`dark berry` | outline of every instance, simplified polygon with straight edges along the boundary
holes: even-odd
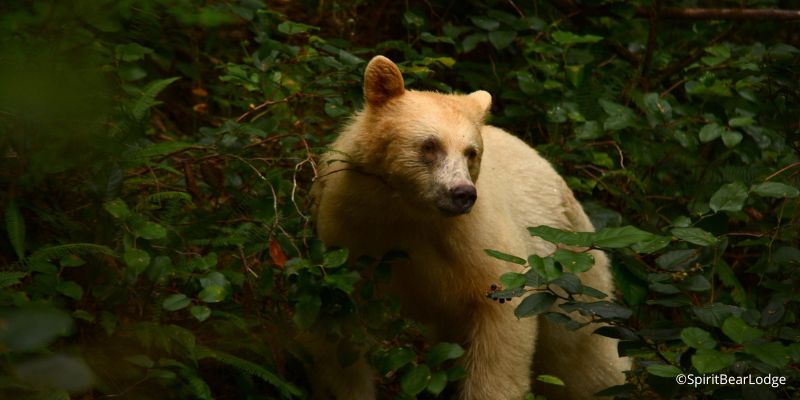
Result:
[[[493,291],[497,290],[498,286],[495,284],[491,284],[491,286],[490,287],[492,291]]]
[[[501,298],[499,300],[500,305],[501,303],[502,305],[505,301],[505,299]]]

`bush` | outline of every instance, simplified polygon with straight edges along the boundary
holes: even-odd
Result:
[[[596,333],[622,339],[620,351],[637,359],[626,385],[606,390],[621,397],[789,398],[798,394],[798,270],[800,262],[798,211],[800,75],[796,23],[666,19],[641,2],[587,2],[583,9],[569,9],[571,3],[466,2],[455,8],[447,1],[372,2],[136,1],[81,0],[69,3],[9,2],[0,5],[0,206],[5,216],[0,242],[0,342],[5,355],[0,393],[9,398],[124,396],[142,398],[305,398],[310,393],[299,362],[308,356],[292,340],[303,329],[325,330],[336,344],[341,362],[353,362],[356,347],[365,346],[382,377],[381,397],[445,397],[464,372],[453,362],[464,352],[456,343],[424,344],[419,326],[398,316],[396,303],[373,289],[389,277],[392,259],[347,261],[346,249],[328,249],[314,237],[306,194],[316,170],[315,161],[346,116],[361,105],[361,72],[371,55],[384,54],[399,62],[411,87],[420,89],[492,92],[494,100],[492,123],[519,134],[553,162],[583,201],[599,232],[577,235],[534,226],[530,233],[556,243],[605,249],[611,253],[620,296],[617,302],[581,285],[573,274],[588,266],[584,255],[563,250],[546,257],[490,253],[525,265],[520,274],[498,277],[497,297],[527,295],[516,312],[521,318],[539,314],[565,290],[570,302],[546,316],[576,327],[573,311],[610,324]],[[676,385],[675,375],[711,373],[787,377],[786,385]],[[575,294],[596,296],[597,302],[577,301]]]

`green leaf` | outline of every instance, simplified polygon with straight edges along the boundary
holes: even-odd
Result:
[[[437,366],[447,360],[456,359],[460,357],[464,354],[464,349],[459,345],[454,343],[442,342],[432,347],[428,352],[426,356],[426,364],[432,367]]]
[[[712,337],[710,333],[702,329],[695,327],[689,327],[682,330],[681,335],[681,340],[689,346],[696,349],[711,349],[715,348],[717,343]]]
[[[703,374],[708,373],[717,372],[730,366],[735,362],[735,355],[731,353],[725,353],[711,349],[698,349],[696,353],[691,358],[692,365],[696,368],[699,373]]]
[[[567,45],[587,43],[595,43],[601,41],[604,37],[593,35],[578,35],[571,32],[563,31],[556,31],[551,34],[554,41],[559,44],[563,45]]]
[[[535,379],[541,382],[553,385],[562,386],[566,385],[565,384],[561,379],[556,376],[543,374],[541,375],[537,375]]]
[[[488,37],[490,42],[497,50],[501,50],[509,46],[513,41],[517,35],[515,31],[505,30],[497,30],[489,32]]]
[[[104,209],[116,219],[124,219],[130,215],[130,211],[126,204],[123,200],[119,199],[113,199],[115,200],[108,201],[103,204]]]
[[[542,225],[535,227],[529,227],[528,230],[531,236],[537,236],[549,242],[558,244],[559,243],[572,246],[587,247],[591,246],[592,240],[591,242],[592,237],[591,233],[583,232],[573,232],[565,231],[547,226]]]
[[[708,246],[716,244],[718,241],[716,237],[710,233],[700,228],[674,228],[671,232],[676,238],[701,246]]]
[[[190,312],[198,321],[202,322],[209,318],[211,314],[211,309],[206,306],[191,306]]]
[[[164,299],[162,303],[162,307],[166,310],[171,311],[176,311],[184,308],[190,305],[191,301],[186,295],[182,294],[173,294],[168,296]]]
[[[308,329],[316,320],[322,304],[320,297],[315,295],[305,295],[300,297],[294,308],[293,320],[298,327],[302,329]]]
[[[714,140],[721,136],[725,129],[721,126],[715,123],[711,123],[704,126],[699,132],[699,138],[701,142],[706,143]]]
[[[722,140],[724,145],[729,148],[733,148],[741,142],[743,138],[742,134],[736,131],[728,130],[722,131]]]
[[[490,256],[501,260],[513,263],[520,265],[525,265],[526,261],[525,259],[498,251],[489,249],[484,249],[485,253]]]
[[[527,317],[537,315],[550,309],[550,308],[557,299],[553,294],[545,292],[541,292],[537,293],[534,293],[524,298],[518,307],[514,310],[514,314],[519,318]]]
[[[130,43],[124,44],[116,45],[114,49],[116,57],[124,61],[130,62],[131,61],[136,61],[142,59],[145,55],[153,53],[153,50],[147,47],[142,46],[136,43]]]
[[[589,253],[579,253],[563,249],[559,249],[553,254],[553,258],[563,266],[567,270],[573,273],[580,273],[589,270],[594,264],[594,257]]]
[[[4,288],[16,285],[20,283],[20,280],[28,275],[28,273],[16,271],[0,271],[0,288]]]
[[[162,226],[156,223],[150,221],[146,221],[132,228],[134,232],[137,236],[149,240],[161,239],[166,237],[167,233],[166,229]]]
[[[559,306],[567,312],[579,311],[583,314],[595,315],[605,319],[619,319],[624,320],[630,318],[633,313],[631,310],[618,304],[607,301],[600,301],[596,302],[583,302],[565,303]]]
[[[750,191],[764,197],[785,198],[793,198],[800,195],[800,190],[792,186],[786,184],[775,182],[764,182],[764,183],[752,185]]]
[[[426,390],[435,396],[438,396],[445,388],[447,383],[448,377],[446,371],[437,371],[432,374]]]
[[[731,118],[728,122],[728,125],[732,127],[741,127],[753,125],[756,121],[751,117],[733,117],[735,118]]]
[[[617,228],[604,228],[592,235],[592,242],[594,246],[604,248],[623,248],[641,242],[649,241],[653,239],[655,235],[632,226],[626,226]]]
[[[720,64],[730,58],[730,48],[724,45],[715,45],[705,49],[711,56],[705,56],[701,58],[702,62],[708,65],[715,65]]]
[[[126,264],[133,275],[137,276],[147,268],[150,263],[150,255],[146,251],[139,249],[128,249],[123,255],[123,259]]]
[[[507,290],[523,287],[527,281],[526,275],[524,274],[512,272],[502,274],[500,278],[500,282],[503,288]]]
[[[475,25],[485,30],[490,31],[497,29],[501,25],[498,21],[486,18],[473,16],[469,18]]]
[[[337,268],[341,266],[347,261],[349,254],[348,249],[342,248],[326,253],[323,258],[323,266],[328,269],[333,269]]]
[[[749,326],[745,321],[740,318],[732,315],[725,320],[722,326],[723,333],[737,343],[742,344],[761,337],[763,336],[763,330]]]
[[[598,102],[608,116],[604,122],[603,127],[607,130],[615,131],[634,126],[637,120],[637,117],[633,110],[623,105],[612,102],[601,98]]]
[[[786,347],[779,342],[768,342],[766,343],[753,344],[753,343],[745,345],[744,349],[746,353],[753,355],[763,362],[777,368],[783,368],[791,361],[791,357],[788,352]]]
[[[159,104],[155,99],[157,95],[173,82],[177,81],[181,77],[174,77],[170,78],[158,80],[149,83],[143,90],[141,96],[133,105],[130,111],[135,120],[140,120],[144,117],[146,112],[152,107]]]
[[[328,274],[324,277],[324,282],[329,285],[337,288],[349,294],[353,291],[356,283],[360,278],[360,274],[356,271],[351,271],[343,270],[336,273]]]
[[[25,259],[25,225],[23,217],[19,209],[14,201],[11,201],[8,205],[5,213],[6,231],[10,242],[19,260],[21,261]]]
[[[528,262],[534,272],[545,280],[545,282],[549,282],[559,278],[562,274],[562,270],[558,268],[553,258],[551,257],[542,258],[535,255],[531,255],[528,260]]]
[[[211,285],[206,287],[198,293],[198,298],[202,301],[208,303],[215,303],[220,302],[225,299],[227,293],[227,289],[225,286],[217,285]]]
[[[476,48],[478,44],[485,42],[488,40],[487,34],[480,32],[469,35],[463,40],[462,44],[464,53],[468,53]]]
[[[57,284],[56,288],[58,292],[68,297],[72,298],[76,300],[80,300],[83,295],[83,288],[75,282],[71,281],[62,281]]]
[[[649,365],[645,370],[652,375],[667,378],[672,378],[682,373],[680,369],[676,367],[671,365],[657,364]]]
[[[320,29],[314,26],[291,21],[284,21],[279,24],[277,28],[279,32],[289,35],[295,35],[295,34],[308,32],[314,30]]]
[[[403,376],[400,383],[401,388],[404,394],[412,396],[415,396],[423,391],[428,385],[431,378],[431,372],[429,367],[425,363],[414,367]]]
[[[739,211],[743,208],[744,203],[748,196],[747,189],[742,183],[738,182],[723,185],[710,199],[709,206],[715,213],[721,211]]]
[[[385,375],[390,372],[398,370],[412,361],[416,356],[413,351],[403,347],[394,347],[387,352],[378,362],[378,368],[381,374]]]

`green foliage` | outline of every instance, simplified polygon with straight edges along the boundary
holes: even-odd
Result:
[[[465,349],[455,343],[423,344],[420,327],[399,317],[397,302],[380,291],[398,254],[378,260],[351,260],[347,249],[327,249],[314,236],[307,209],[316,160],[347,115],[361,104],[360,78],[367,59],[384,53],[399,63],[411,88],[466,92],[483,88],[494,95],[491,122],[519,135],[551,160],[586,206],[598,232],[570,233],[543,226],[529,228],[532,235],[567,246],[548,255],[505,254],[501,248],[485,250],[515,271],[496,278],[503,285],[488,296],[498,300],[518,297],[516,316],[547,318],[572,329],[602,321],[596,333],[621,339],[620,351],[637,359],[627,385],[608,389],[613,395],[630,397],[787,398],[798,395],[799,333],[797,327],[800,266],[798,121],[800,82],[796,24],[759,21],[659,20],[650,41],[650,19],[635,16],[642,2],[461,2],[457,8],[446,1],[375,2],[139,1],[82,0],[70,2],[7,2],[0,5],[0,204],[4,216],[0,237],[0,349],[4,354],[0,398],[307,398],[310,394],[300,364],[310,356],[292,343],[304,331],[323,332],[344,366],[364,353],[380,373],[379,398],[447,398],[465,374],[458,361]],[[678,373],[715,373],[786,376],[790,382],[782,387],[678,386],[673,379]],[[620,299],[584,285],[578,277],[594,263],[586,248],[603,248],[611,257]],[[585,4],[588,12],[555,8],[568,3]],[[557,377],[538,375],[543,384],[564,384]]]

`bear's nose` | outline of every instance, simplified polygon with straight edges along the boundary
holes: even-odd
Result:
[[[456,212],[461,213],[468,213],[475,202],[477,197],[477,192],[475,186],[473,185],[462,184],[450,189],[450,194]]]

